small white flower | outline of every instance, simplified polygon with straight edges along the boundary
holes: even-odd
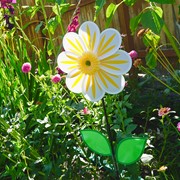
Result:
[[[149,154],[145,154],[145,152],[141,157],[141,161],[145,164],[149,163],[153,158],[153,156]]]

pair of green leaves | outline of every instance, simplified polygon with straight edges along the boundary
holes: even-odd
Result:
[[[116,158],[118,162],[124,165],[127,165],[132,164],[138,161],[143,153],[144,151],[145,146],[146,142],[147,139],[143,137],[129,137],[120,141],[117,146],[115,151],[116,155]],[[112,156],[112,153],[110,143],[108,139],[102,134],[99,132],[95,130],[82,130],[81,132],[82,138],[83,140],[90,149],[96,153],[100,155],[107,156]]]

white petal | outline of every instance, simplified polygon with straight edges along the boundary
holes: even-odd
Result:
[[[98,82],[100,85],[104,90],[106,92],[110,94],[116,94],[120,92],[124,89],[125,84],[125,80],[123,76],[121,75],[113,75],[106,72],[102,70],[98,72],[97,77]]]
[[[86,75],[84,79],[83,86],[83,93],[86,99],[91,100],[89,101],[95,102],[99,101],[103,97],[105,93],[104,91],[99,85],[97,81],[95,76],[92,76]]]
[[[65,52],[63,52],[59,54],[57,59],[58,67],[63,71],[67,73],[69,73],[73,69],[77,68],[77,64],[78,56],[74,55],[76,54]]]
[[[100,65],[103,70],[112,74],[118,75],[127,73],[130,69],[132,65],[132,60],[130,56],[126,51],[122,50],[118,50],[116,53],[101,60],[101,65]]]
[[[100,36],[100,32],[99,28],[95,23],[90,21],[87,21],[85,22],[80,26],[79,31],[79,35],[83,41],[86,47],[86,48],[87,51],[91,51],[96,52],[97,50],[97,49],[99,42]]]
[[[66,34],[63,39],[63,46],[66,52],[67,51],[68,51],[78,55],[80,55],[85,51],[85,47],[83,42],[81,38],[80,39],[79,35],[73,32],[70,32]]]
[[[150,162],[153,158],[154,157],[150,154],[145,154],[145,153],[140,157],[142,158],[140,158],[143,163],[146,164]]]
[[[82,85],[84,76],[79,70],[75,69],[71,71],[66,77],[66,84],[69,90],[70,90],[75,93],[81,93],[82,91]]]
[[[117,52],[117,51],[120,47],[122,40],[122,38],[119,32],[116,30],[112,28],[110,28],[105,30],[101,33],[100,38],[100,40],[97,53],[100,60],[101,59],[102,59],[112,55],[113,54]]]

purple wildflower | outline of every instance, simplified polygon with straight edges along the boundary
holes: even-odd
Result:
[[[21,69],[22,69],[23,74],[24,73],[27,73],[31,71],[31,64],[27,62],[23,64]]]
[[[178,122],[177,127],[178,131],[180,131],[180,122]]]
[[[134,60],[138,57],[138,53],[134,50],[133,50],[129,52],[130,57],[131,55],[132,60]]]
[[[162,108],[158,110],[158,116],[163,116],[169,114],[169,113],[171,109],[172,108],[166,107],[162,107]]]
[[[58,67],[56,67],[56,69],[59,75],[60,74],[61,75],[65,73]]]
[[[70,25],[68,25],[68,32],[76,32],[77,28],[78,30],[79,24],[79,18],[80,10],[79,7],[75,14],[75,16],[74,16]]]
[[[51,81],[56,84],[56,83],[60,82],[61,78],[62,77],[58,74],[57,74],[53,76],[52,75]]]

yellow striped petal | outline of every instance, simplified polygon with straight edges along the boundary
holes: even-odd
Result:
[[[70,90],[75,93],[81,93],[82,91],[82,87],[84,76],[81,72],[75,69],[76,70],[72,70],[66,77],[66,84],[69,90]]]
[[[83,42],[81,38],[80,39],[79,35],[73,32],[70,32],[66,34],[63,39],[63,46],[65,50],[66,51],[71,52],[75,54],[80,55],[85,51],[85,47]]]
[[[125,80],[123,76],[121,75],[113,75],[106,72],[102,70],[98,72],[97,76],[97,80],[101,87],[104,91],[110,94],[116,94],[122,91],[125,85]]]
[[[130,69],[132,65],[132,60],[129,54],[123,50],[118,50],[116,53],[101,60],[100,63],[100,68],[109,73],[117,75],[123,74],[127,73]]]
[[[59,54],[57,59],[58,67],[63,71],[67,73],[69,73],[73,68],[77,67],[77,62],[78,64],[77,60],[77,56],[74,55],[69,53],[69,56],[67,53],[63,52]]]
[[[122,37],[120,35],[118,31],[112,28],[110,28],[105,30],[101,33],[100,38],[100,40],[97,53],[100,60],[101,59],[102,59],[112,55],[119,49],[122,41]]]
[[[96,80],[96,76],[92,76],[92,74],[90,77],[88,74],[84,80],[83,85],[83,93],[86,99],[87,99],[93,102],[99,101],[104,96],[105,92],[98,83],[97,78]]]
[[[87,51],[89,51],[96,52],[98,47],[100,35],[100,32],[98,27],[94,22],[88,21],[84,23],[80,26],[79,31],[79,35],[83,41],[85,45]]]

